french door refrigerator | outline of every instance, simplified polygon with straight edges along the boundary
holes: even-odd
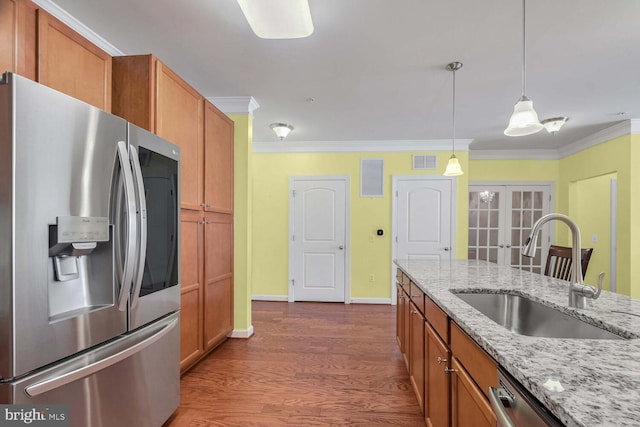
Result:
[[[179,148],[170,143],[111,114],[12,73],[5,73],[0,82],[0,404],[67,404],[70,426],[159,426],[178,408],[179,396]]]

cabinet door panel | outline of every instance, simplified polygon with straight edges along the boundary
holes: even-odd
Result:
[[[181,369],[188,367],[198,359],[203,354],[203,340],[202,321],[203,317],[202,290],[202,272],[201,245],[202,237],[201,218],[196,215],[183,213],[181,217],[181,338]]]
[[[204,149],[205,155],[205,165],[204,188],[205,192],[204,201],[206,211],[225,213],[233,213],[233,160],[234,124],[230,119],[209,102],[205,102],[205,145]]]
[[[448,427],[450,419],[450,374],[444,370],[450,366],[450,359],[451,353],[445,344],[439,337],[437,333],[427,323],[426,327],[425,366],[426,372],[425,395],[425,417],[428,427]]]
[[[405,353],[404,332],[404,319],[403,315],[404,305],[404,298],[402,288],[400,283],[397,283],[396,290],[397,295],[396,318],[396,340],[398,343],[401,353]]]
[[[420,407],[422,412],[424,409],[424,331],[425,322],[424,318],[413,303],[409,303],[411,307],[411,322],[410,326],[411,330],[411,338],[409,343],[411,356],[409,360],[410,370],[410,379]]]
[[[205,351],[213,347],[226,338],[233,328],[233,315],[232,311],[233,303],[233,282],[231,276],[216,282],[207,283],[205,291],[205,323],[204,327],[205,337]]]
[[[404,331],[404,345],[405,351],[403,355],[404,360],[407,371],[410,371],[410,353],[409,344],[411,339],[410,332],[411,328],[410,327],[411,320],[410,307],[411,309],[410,299],[407,293],[403,291],[404,296],[403,313]]]
[[[181,147],[181,207],[185,209],[200,210],[202,206],[202,174],[203,116],[203,98],[177,75],[158,61],[156,69],[157,92],[156,125],[155,133]]]
[[[106,111],[111,111],[111,81],[112,63],[111,56],[47,13],[39,8],[38,13],[38,81],[43,84],[86,102]]]
[[[455,371],[452,380],[452,427],[495,427],[497,422],[496,417],[490,405],[482,392],[476,385],[473,380],[453,356],[452,366]]]
[[[233,270],[233,259],[232,255],[233,247],[233,218],[231,215],[217,214],[208,214],[205,218],[205,282],[216,281],[225,276],[231,275]]]

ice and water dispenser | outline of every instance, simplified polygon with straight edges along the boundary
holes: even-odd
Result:
[[[49,256],[51,260],[48,291],[49,297],[49,316],[51,320],[69,317],[90,310],[113,304],[113,269],[111,229],[108,218],[102,217],[58,216],[55,225],[49,225]]]

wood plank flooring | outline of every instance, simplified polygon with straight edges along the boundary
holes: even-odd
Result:
[[[425,425],[395,339],[395,310],[394,306],[326,303],[292,303],[255,301],[253,305],[253,323],[256,335],[249,339],[230,339],[184,376],[181,382],[181,406],[164,427],[212,426],[421,426]]]

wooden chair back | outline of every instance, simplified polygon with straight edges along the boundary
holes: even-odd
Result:
[[[572,270],[572,249],[569,247],[555,245],[551,245],[549,248],[544,274],[548,276],[568,281],[571,280]],[[583,278],[586,274],[587,268],[594,248],[583,248],[581,251],[581,263]]]

